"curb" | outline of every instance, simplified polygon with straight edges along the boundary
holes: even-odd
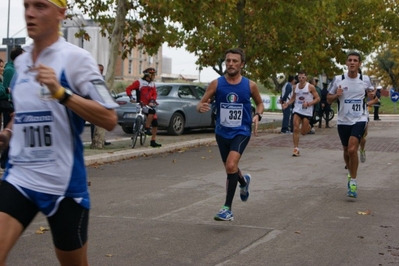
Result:
[[[142,148],[125,150],[113,152],[99,154],[95,155],[85,156],[85,165],[88,166],[99,164],[110,163],[133,158],[141,156],[145,156],[171,152],[181,149],[185,148],[189,148],[199,146],[203,146],[211,144],[216,144],[215,136],[210,138],[198,139],[188,141],[184,141],[176,143],[165,144],[159,148]],[[277,127],[278,128],[264,130],[263,132],[278,134],[281,128]],[[399,117],[399,115],[395,114],[394,115],[390,114],[380,114],[380,117],[393,117],[395,122]],[[382,121],[377,123],[389,122],[390,121]],[[336,117],[333,120],[335,126]],[[117,140],[110,140],[113,141],[119,141]],[[264,114],[268,114],[266,111]]]
[[[163,153],[172,152],[180,149],[194,147],[199,146],[203,146],[216,143],[216,141],[214,137],[208,138],[186,141],[178,143],[166,144],[159,148],[146,148],[127,150],[120,151],[109,153],[93,155],[89,156],[85,156],[85,165],[88,166],[99,164],[109,163],[124,160],[133,158],[141,156],[145,156]]]

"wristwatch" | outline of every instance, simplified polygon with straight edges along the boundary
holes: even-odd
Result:
[[[263,116],[259,113],[256,113],[254,114],[258,116],[258,121],[261,121],[262,117]]]
[[[60,105],[61,104],[65,104],[68,100],[74,93],[70,90],[65,88],[63,97],[59,100]]]

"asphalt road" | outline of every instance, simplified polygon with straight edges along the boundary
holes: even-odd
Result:
[[[358,199],[346,197],[347,178],[336,128],[318,130],[315,135],[306,135],[300,139],[301,157],[292,157],[292,137],[288,135],[264,133],[252,138],[240,163],[241,170],[252,174],[251,193],[248,202],[241,202],[237,193],[233,204],[234,222],[217,222],[212,219],[223,203],[226,177],[217,147],[213,145],[185,149],[106,164],[88,167],[91,184],[92,209],[90,219],[89,265],[307,265],[399,265],[399,214],[397,206],[399,199],[399,156],[399,121],[382,118],[383,122],[371,122],[367,142],[367,162],[359,165],[358,187]],[[24,233],[10,254],[8,265],[57,265],[51,242],[51,233],[35,234],[40,226],[47,227],[46,219],[40,214]]]
[[[110,141],[123,139],[126,138],[130,138],[132,134],[128,134],[124,133],[119,125],[117,125],[113,131],[107,132],[106,131],[105,138],[105,139]],[[265,113],[264,117],[261,122],[262,123],[266,123],[278,120],[281,120],[282,115],[279,113]],[[90,129],[90,125],[86,125],[82,137],[83,142],[90,142],[91,140]],[[185,134],[190,134],[211,133],[215,131],[212,129],[202,129],[200,130],[195,130],[189,131]],[[158,134],[161,135],[167,135],[166,130],[159,130]]]

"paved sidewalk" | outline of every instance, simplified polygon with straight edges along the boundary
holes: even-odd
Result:
[[[157,140],[164,145],[160,148],[153,148],[149,147],[149,138],[148,136],[144,147],[137,143],[134,149],[131,148],[131,141],[130,137],[122,139],[116,139],[108,140],[113,143],[112,147],[107,147],[103,150],[89,150],[85,151],[85,163],[87,166],[112,162],[138,157],[170,152],[180,149],[212,144],[216,144],[214,134],[210,129],[204,133],[194,134],[185,134],[178,136],[159,135]],[[336,128],[336,116],[330,123],[331,129],[320,128],[316,128],[316,133],[312,139],[300,137],[300,148],[313,148],[317,147],[331,149],[342,149],[338,136]],[[369,126],[372,130],[373,127],[380,128],[379,137],[369,136],[367,149],[371,151],[389,151],[393,149],[394,152],[398,152],[397,148],[392,148],[391,144],[395,144],[383,139],[386,137],[395,136],[396,132],[388,132],[383,130],[384,126],[390,123],[399,123],[399,115],[380,115],[382,121],[370,121]],[[279,137],[268,140],[254,138],[250,141],[258,145],[269,145],[277,147],[292,147],[292,136],[280,134],[280,127],[275,127],[264,130],[260,130],[260,132],[271,134],[279,134]],[[265,112],[264,116],[266,123],[275,123],[279,125],[283,115],[279,113],[269,113]],[[320,135],[330,135],[335,136],[332,142],[329,137],[325,138],[317,137]]]

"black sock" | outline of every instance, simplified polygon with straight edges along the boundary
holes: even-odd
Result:
[[[238,169],[238,181],[242,187],[247,185],[246,180],[244,178],[240,169]]]
[[[227,191],[226,200],[224,206],[226,206],[230,208],[231,211],[232,202],[235,194],[235,192],[237,187],[238,179],[238,172],[235,172],[237,173],[227,175]]]

